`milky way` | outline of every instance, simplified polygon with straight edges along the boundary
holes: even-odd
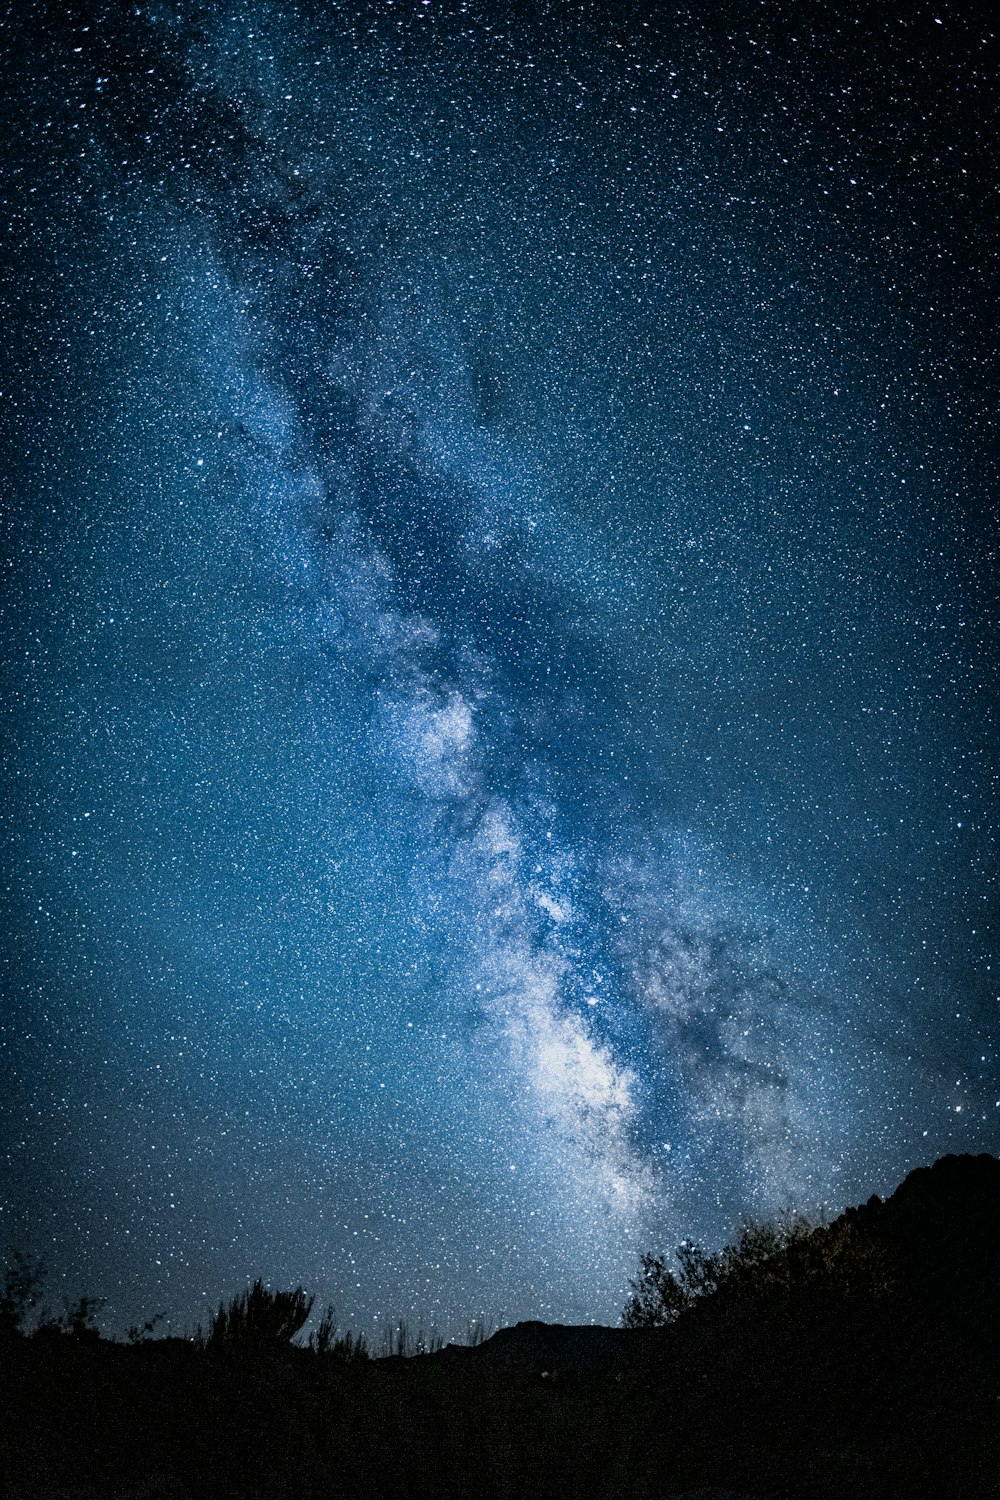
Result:
[[[109,1329],[163,1308],[178,1332],[251,1276],[314,1288],[357,1327],[400,1313],[455,1332],[470,1317],[614,1321],[640,1251],[694,1234],[716,1244],[746,1215],[838,1210],[947,1150],[997,1150],[1000,1122],[995,974],[996,596],[995,438],[990,384],[996,247],[991,38],[971,10],[842,11],[541,5],[512,10],[441,0],[315,6],[187,5],[10,7],[6,16],[4,372],[4,921],[2,1240],[44,1254],[58,1287],[104,1297]]]

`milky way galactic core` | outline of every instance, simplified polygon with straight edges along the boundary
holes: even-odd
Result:
[[[315,1289],[357,1328],[400,1313],[453,1332],[469,1317],[615,1321],[640,1252],[692,1235],[717,1245],[748,1215],[837,1211],[945,1152],[1000,1146],[995,854],[996,729],[995,282],[995,39],[972,7],[862,11],[806,6],[481,5],[472,0],[194,5],[10,5],[5,13],[3,375],[4,908],[2,1242],[41,1253],[67,1293],[103,1296],[111,1329],[161,1309],[180,1333],[252,1277]]]

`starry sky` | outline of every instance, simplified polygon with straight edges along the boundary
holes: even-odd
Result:
[[[3,1001],[0,1016],[0,1242],[44,1255],[56,1290],[102,1296],[109,1330],[162,1310],[179,1333],[252,1277],[314,1289],[357,1328],[400,1314],[453,1333],[470,1318],[615,1322],[641,1251],[692,1235],[718,1245],[745,1215],[841,1210],[947,1151],[1000,1149],[996,935],[997,646],[995,38],[976,6],[673,5],[425,0],[51,5],[5,5],[2,330]]]

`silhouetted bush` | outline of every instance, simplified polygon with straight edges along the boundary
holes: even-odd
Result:
[[[622,1325],[631,1328],[668,1325],[699,1299],[712,1294],[748,1298],[776,1298],[801,1289],[821,1290],[840,1296],[879,1295],[891,1289],[893,1277],[889,1255],[881,1242],[861,1233],[855,1224],[842,1220],[831,1226],[814,1226],[803,1217],[794,1217],[779,1225],[744,1224],[736,1241],[712,1255],[690,1241],[682,1242],[676,1253],[676,1268],[671,1268],[663,1257],[650,1254],[642,1255],[640,1272],[629,1284],[632,1293],[622,1312]]]
[[[36,1337],[65,1336],[93,1341],[100,1338],[96,1317],[103,1305],[103,1299],[84,1296],[73,1302],[65,1301],[63,1314],[42,1312],[34,1329],[29,1328],[30,1317],[40,1301],[40,1291],[45,1278],[45,1263],[39,1258],[22,1251],[13,1251],[4,1272],[3,1287],[0,1297],[0,1337],[23,1336],[31,1333]]]
[[[339,1336],[336,1331],[336,1319],[334,1306],[329,1304],[309,1340],[309,1348],[319,1355],[349,1363],[370,1358],[366,1339],[363,1334],[354,1335],[349,1330]]]
[[[104,1304],[103,1299],[83,1296],[74,1303],[66,1302],[63,1314],[45,1316],[35,1331],[35,1337],[47,1338],[56,1337],[67,1337],[94,1342],[101,1338],[96,1323],[96,1315]]]
[[[631,1295],[622,1312],[621,1322],[625,1328],[656,1327],[672,1323],[693,1302],[693,1295],[662,1257],[649,1253],[642,1255],[640,1273],[630,1280]]]
[[[465,1342],[466,1346],[473,1348],[479,1348],[490,1339],[497,1330],[494,1323],[483,1318],[474,1318],[467,1323]]]
[[[27,1333],[27,1320],[38,1300],[39,1290],[45,1276],[45,1267],[41,1259],[23,1251],[14,1250],[4,1271],[3,1288],[0,1294],[0,1337],[9,1337]]]
[[[227,1304],[221,1303],[212,1320],[207,1340],[209,1347],[264,1347],[289,1343],[302,1328],[310,1315],[314,1300],[300,1286],[292,1291],[278,1292],[269,1290],[259,1278],[251,1288],[235,1297]]]
[[[132,1324],[127,1331],[126,1340],[131,1345],[147,1342],[152,1338],[158,1325],[166,1320],[166,1313],[161,1311],[155,1314],[142,1325]]]
[[[381,1357],[411,1358],[420,1355],[439,1352],[444,1347],[444,1337],[432,1327],[428,1332],[420,1324],[414,1333],[404,1318],[399,1318],[394,1324],[387,1324],[382,1333],[381,1350]]]

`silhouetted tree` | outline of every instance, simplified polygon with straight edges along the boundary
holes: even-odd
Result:
[[[798,1289],[822,1290],[838,1296],[879,1295],[889,1290],[894,1282],[889,1255],[880,1241],[861,1235],[854,1223],[842,1220],[831,1226],[815,1227],[804,1217],[792,1217],[777,1225],[746,1223],[736,1241],[714,1254],[706,1253],[695,1242],[683,1241],[676,1251],[676,1269],[671,1269],[663,1258],[652,1254],[642,1255],[640,1273],[629,1282],[631,1295],[622,1312],[624,1327],[666,1326],[700,1298],[717,1293],[728,1296],[764,1298],[789,1294]]]
[[[622,1313],[622,1325],[628,1328],[663,1326],[673,1322],[694,1298],[682,1283],[678,1275],[668,1268],[664,1259],[650,1253],[642,1255],[640,1273],[629,1282],[632,1294]]]

